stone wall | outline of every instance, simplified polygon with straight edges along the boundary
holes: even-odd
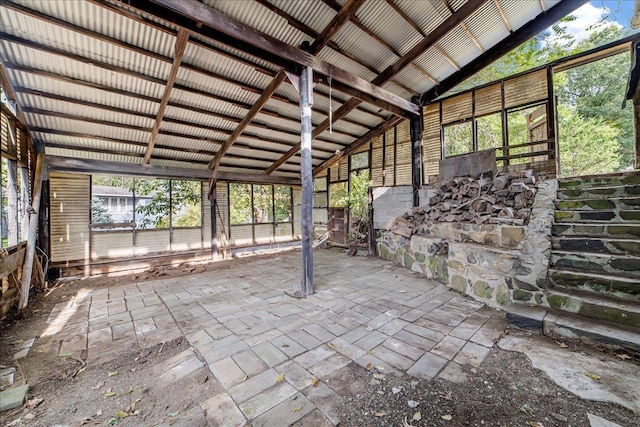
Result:
[[[409,239],[384,230],[378,240],[378,252],[381,257],[423,274],[428,278],[444,282],[452,288],[495,307],[508,306],[513,300],[524,301],[539,305],[547,305],[543,294],[549,261],[551,244],[550,240],[556,187],[556,181],[544,181],[539,184],[529,224],[525,226],[462,223],[425,222],[416,228],[414,235]]]

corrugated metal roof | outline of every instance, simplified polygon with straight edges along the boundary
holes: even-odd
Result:
[[[106,4],[82,1],[19,0],[18,5],[86,29],[82,33],[18,10],[6,1],[0,5],[0,29],[11,36],[0,40],[0,54],[31,128],[49,129],[67,135],[36,133],[39,140],[69,149],[47,147],[47,153],[105,160],[141,162],[172,65],[176,39],[176,25],[132,9],[124,2],[108,0]],[[203,36],[192,34],[184,55],[152,155],[152,163],[180,167],[204,167],[201,163],[209,161],[269,84],[278,68],[265,60]],[[421,34],[402,17],[403,13],[427,35],[452,14],[442,1],[393,0],[401,14],[384,0],[366,0],[355,13],[358,23],[347,22],[319,54],[319,58],[368,81],[377,77],[371,68],[381,71],[393,64],[421,40]],[[242,134],[222,164],[237,171],[243,165],[263,169],[301,140],[297,90],[286,80]],[[449,56],[460,68],[482,54],[465,31],[457,25],[436,43],[439,49],[431,48],[413,61],[423,72],[410,65],[401,70],[381,87],[406,99],[430,89],[436,85],[424,73],[441,82],[457,70],[443,55]],[[246,0],[204,0],[206,4],[258,30],[296,47],[311,37],[281,16],[257,2]],[[314,143],[314,165],[328,158],[389,117],[389,113],[372,104],[363,103],[333,125],[334,132],[324,131]],[[321,33],[337,14],[335,8],[321,0],[265,0],[316,33]],[[489,0],[464,23],[486,50],[510,35],[493,1]],[[315,86],[312,120],[316,125],[328,119],[330,107],[335,112],[350,96],[332,87],[330,103],[328,86]],[[499,0],[514,31],[542,12],[539,1]],[[284,175],[299,170],[300,158],[296,155],[277,172]],[[150,25],[131,18],[140,14],[158,24]],[[458,10],[466,0],[448,1],[453,10]],[[560,0],[545,0],[547,10]],[[133,157],[110,153],[132,152]],[[153,155],[176,160],[154,159]],[[67,54],[58,56],[56,49]]]

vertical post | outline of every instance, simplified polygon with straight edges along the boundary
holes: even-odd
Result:
[[[18,192],[17,187],[18,183],[17,178],[17,161],[13,160],[7,160],[8,171],[7,180],[7,186],[8,192],[7,197],[8,201],[7,212],[8,234],[8,246],[12,246],[17,245],[18,241],[19,220],[18,219]]]
[[[423,129],[424,125],[423,120],[423,112],[420,106],[419,115],[411,118],[410,123],[410,134],[412,146],[412,176],[413,198],[413,207],[418,207],[420,203],[419,197],[419,193],[422,183],[422,145]]]
[[[313,186],[312,165],[312,124],[311,117],[313,101],[313,72],[310,67],[306,67],[302,70],[299,82],[299,86],[301,117],[301,170],[302,192],[301,219],[302,243],[302,254],[303,272],[301,284],[302,295],[307,296],[313,294],[313,274],[312,227]]]
[[[29,182],[28,169],[25,167],[20,167],[19,169],[21,185],[21,201],[22,209],[20,213],[20,240],[26,240],[28,234],[29,222],[28,207],[30,203],[29,194]]]
[[[216,215],[217,211],[217,192],[215,180],[212,180],[209,194],[210,206],[211,235],[211,246],[212,260],[218,260],[218,252],[217,229],[217,219]]]
[[[44,167],[44,152],[38,152],[37,156],[33,187],[32,204],[30,214],[30,219],[26,249],[22,275],[19,305],[19,309],[22,310],[26,308],[28,304],[29,291],[31,280],[35,254],[35,246],[37,234],[37,228],[39,216],[43,173]]]

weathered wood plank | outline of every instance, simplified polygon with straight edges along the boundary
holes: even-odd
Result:
[[[385,101],[411,114],[419,114],[417,105],[363,79],[345,71],[317,57],[248,26],[230,17],[195,0],[152,0],[156,3],[183,15],[191,18],[241,41],[248,43],[291,62],[311,68],[315,71],[326,76],[330,76],[334,79],[375,98]]]

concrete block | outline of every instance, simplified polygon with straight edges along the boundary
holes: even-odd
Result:
[[[29,389],[29,384],[19,386],[10,388],[1,392],[0,393],[0,412],[7,411],[21,406],[24,402],[26,394]]]
[[[201,408],[205,412],[206,418],[210,423],[210,425],[216,425],[232,427],[244,427],[246,424],[246,418],[236,405],[231,397],[228,393],[224,392],[213,397],[200,404]]]

